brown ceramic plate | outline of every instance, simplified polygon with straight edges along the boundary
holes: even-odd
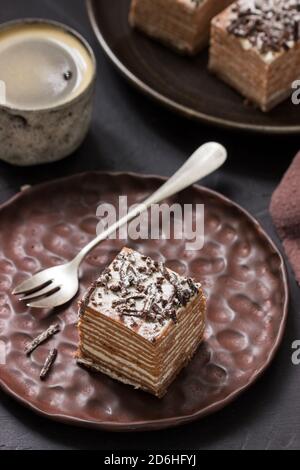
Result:
[[[143,92],[168,107],[188,117],[216,125],[265,133],[278,133],[283,134],[298,133],[300,129],[299,107],[294,105],[288,100],[266,115],[258,110],[244,104],[243,98],[233,90],[209,73],[207,69],[208,57],[208,52],[204,51],[195,58],[187,58],[176,54],[165,47],[130,28],[128,22],[128,16],[130,0],[120,0],[117,5],[107,4],[107,0],[87,0],[89,16],[96,35],[105,53],[125,78]]]
[[[194,187],[182,193],[173,201],[205,204],[206,235],[205,246],[202,251],[186,252],[184,240],[152,241],[109,240],[103,243],[89,255],[82,267],[80,296],[125,244],[158,260],[166,261],[168,266],[182,274],[190,275],[201,281],[208,297],[207,328],[204,342],[189,365],[172,385],[167,395],[161,400],[110,379],[102,374],[92,373],[77,366],[74,357],[77,346],[77,298],[65,306],[50,312],[29,309],[11,294],[12,287],[38,270],[70,260],[95,234],[97,221],[95,216],[97,205],[102,202],[116,203],[118,195],[128,195],[130,204],[140,201],[160,185],[163,179],[129,174],[87,173],[51,182],[25,190],[0,208],[0,347],[6,351],[6,365],[0,366],[0,383],[3,389],[27,406],[40,414],[59,421],[116,431],[160,429],[186,423],[209,414],[225,406],[252,384],[271,362],[282,338],[287,313],[288,291],[283,260],[274,245],[256,221],[242,209],[221,195],[202,187]],[[34,337],[55,322],[60,322],[62,332],[37,349],[30,358],[25,356],[24,347]],[[39,372],[50,347],[58,347],[58,358],[47,381],[39,381]]]

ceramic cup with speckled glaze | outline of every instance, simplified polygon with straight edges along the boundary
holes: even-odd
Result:
[[[59,160],[73,153],[83,141],[88,131],[91,119],[96,73],[96,61],[91,47],[77,32],[66,26],[56,22],[38,19],[23,19],[0,25],[0,159],[15,165],[26,166]]]

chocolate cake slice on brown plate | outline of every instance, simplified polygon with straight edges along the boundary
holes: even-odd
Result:
[[[182,53],[191,54],[195,54],[208,44],[211,19],[234,1],[232,0],[132,0],[129,19],[131,26],[135,27],[152,37],[157,39]]]
[[[122,382],[144,390],[162,398],[168,387],[183,367],[188,363],[202,340],[205,326],[205,299],[201,285],[188,278],[184,278],[149,258],[125,247],[111,264],[91,287],[80,304],[80,318],[78,326],[80,339],[78,354],[79,364],[92,368]]]
[[[210,58],[209,69],[251,101],[258,105],[262,111],[268,111],[290,96],[292,92],[292,82],[300,78],[300,0],[238,0],[215,18],[212,23]]]

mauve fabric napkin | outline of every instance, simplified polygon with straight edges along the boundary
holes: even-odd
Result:
[[[300,151],[296,156],[283,178],[280,184],[273,194],[270,207],[270,210],[273,221],[279,235],[282,240],[285,251],[289,259],[295,274],[297,282],[300,286]]]

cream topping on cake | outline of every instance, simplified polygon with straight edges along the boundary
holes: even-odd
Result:
[[[121,321],[125,326],[135,331],[146,339],[152,339],[159,335],[170,322],[176,322],[180,310],[186,306],[192,298],[198,294],[201,286],[189,278],[182,277],[166,268],[164,264],[155,262],[149,258],[131,250],[123,250],[92,286],[81,305],[81,313],[88,307],[117,321]]]
[[[300,41],[300,0],[239,0],[231,7],[230,14],[230,20],[227,28],[228,32],[240,38],[243,46],[247,50],[252,48],[257,50],[263,57],[266,62],[270,62],[280,54],[294,47],[296,43]]]

